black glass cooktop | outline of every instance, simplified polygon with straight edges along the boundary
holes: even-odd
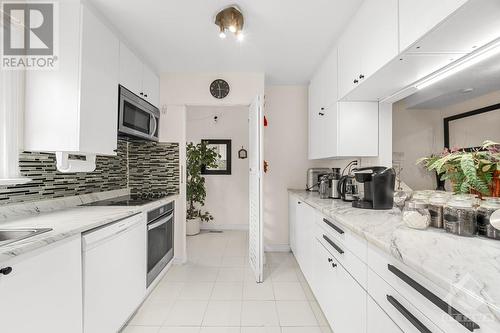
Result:
[[[147,194],[134,194],[98,201],[83,205],[85,206],[140,206],[163,198],[169,195],[166,193],[149,193]]]

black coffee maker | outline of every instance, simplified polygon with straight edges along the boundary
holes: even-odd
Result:
[[[392,209],[393,205],[396,174],[394,169],[379,166],[354,169],[353,171],[356,182],[363,184],[359,190],[358,198],[352,202],[352,206],[357,208],[381,210],[388,209]]]

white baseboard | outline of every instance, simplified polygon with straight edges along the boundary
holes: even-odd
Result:
[[[265,245],[265,252],[290,252],[291,250],[289,244],[268,244],[270,245]]]
[[[206,223],[202,223],[200,228],[203,230],[231,230],[246,231],[250,230],[248,224],[219,224],[221,225]]]

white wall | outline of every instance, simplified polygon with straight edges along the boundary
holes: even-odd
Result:
[[[284,251],[289,249],[288,210],[288,189],[305,189],[307,169],[311,167],[343,167],[349,162],[344,160],[320,160],[312,161],[308,160],[308,86],[272,86],[266,87],[265,112],[269,124],[264,133],[264,159],[269,163],[269,168],[264,177],[264,218],[265,228],[264,233],[266,249]]]
[[[175,205],[174,252],[174,260],[177,262],[186,262],[186,201],[186,193],[185,176],[184,172],[185,168],[186,151],[185,144],[179,144],[179,151],[180,173],[180,189],[178,198]],[[186,134],[186,108],[183,106],[170,106],[164,108],[161,113],[160,122],[159,140],[162,142],[184,142]],[[163,104],[163,96],[161,100]]]
[[[444,147],[443,130],[443,118],[495,104],[500,103],[500,90],[486,95],[440,109],[429,110],[405,109],[404,100],[393,105],[393,150],[396,156],[402,156],[403,164],[402,179],[407,185],[416,190],[425,189],[434,189],[436,186],[435,176],[427,171],[421,166],[417,166],[415,163],[419,158],[442,152]],[[476,126],[480,131],[480,125]]]
[[[265,78],[263,73],[167,73],[162,75],[161,80],[161,85],[162,103],[170,105],[192,105],[205,106],[250,105],[256,95],[264,95],[264,82]],[[216,99],[210,94],[209,89],[210,83],[214,80],[220,78],[226,80],[230,86],[230,92],[228,96],[221,100]]]
[[[243,147],[248,150],[249,135],[248,128],[248,107],[187,107],[186,138],[187,142],[199,143],[203,139],[232,139],[232,175],[204,175],[206,182],[207,196],[204,208],[214,216],[214,221],[204,224],[201,228],[222,229],[248,229],[249,181],[248,159],[238,159],[238,151]],[[218,117],[217,123],[213,120],[214,116]]]

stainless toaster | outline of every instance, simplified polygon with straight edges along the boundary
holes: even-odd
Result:
[[[319,190],[318,184],[322,175],[328,174],[332,172],[331,169],[327,168],[309,168],[307,172],[307,182],[306,189],[310,191],[319,191]]]

